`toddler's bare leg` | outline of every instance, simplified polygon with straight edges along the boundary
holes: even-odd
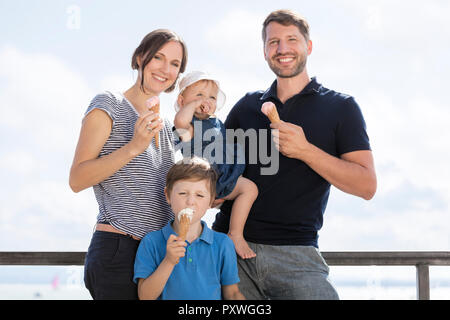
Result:
[[[258,195],[258,190],[255,184],[250,180],[241,176],[239,177],[235,187],[231,194],[224,198],[226,200],[234,200],[230,220],[229,232],[228,234],[234,243],[237,254],[243,259],[252,258],[256,256],[252,249],[248,245],[244,238],[243,234],[244,226],[251,208]]]

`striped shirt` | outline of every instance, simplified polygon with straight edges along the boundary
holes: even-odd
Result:
[[[166,200],[164,193],[167,172],[174,163],[174,150],[172,124],[164,118],[164,126],[160,133],[160,145],[158,150],[153,139],[146,151],[136,157],[123,167],[102,182],[93,186],[94,191],[99,207],[99,213],[97,219],[98,223],[108,223],[117,229],[142,239],[148,232],[158,230],[165,226],[174,216],[172,211]],[[113,121],[111,134],[100,152],[99,157],[106,156],[131,141],[134,135],[134,127],[138,117],[138,113],[131,103],[121,94],[105,92],[94,97],[86,111],[85,116],[94,109],[99,109],[105,111]]]

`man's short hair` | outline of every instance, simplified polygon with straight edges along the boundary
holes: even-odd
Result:
[[[212,200],[214,200],[216,195],[216,183],[218,176],[214,169],[207,160],[195,156],[193,157],[184,159],[179,161],[171,167],[168,172],[166,178],[166,184],[167,192],[169,195],[174,185],[177,181],[184,180],[198,181],[205,180],[209,181],[209,187],[211,195]]]
[[[278,10],[270,13],[265,20],[263,24],[262,35],[263,42],[265,43],[266,39],[266,29],[267,25],[271,22],[276,22],[284,26],[294,25],[298,27],[299,30],[307,42],[309,39],[309,25],[305,18],[298,14],[290,10]]]

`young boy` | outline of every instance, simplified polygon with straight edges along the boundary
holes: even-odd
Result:
[[[254,258],[256,255],[248,245],[243,236],[244,226],[251,208],[258,195],[258,189],[255,183],[242,176],[246,165],[237,161],[238,155],[234,153],[233,163],[230,163],[231,153],[227,144],[225,126],[214,114],[216,110],[222,107],[225,101],[225,95],[220,88],[219,82],[208,74],[200,71],[193,71],[186,75],[180,82],[179,87],[180,91],[175,106],[177,113],[174,120],[174,125],[181,140],[183,148],[188,148],[188,156],[195,155],[205,158],[213,165],[218,174],[218,179],[216,185],[216,198],[227,200],[234,200],[232,208],[230,223],[228,234],[234,243],[237,254],[244,259]]]
[[[169,171],[167,175],[165,192],[167,200],[175,214],[175,219],[162,229],[148,234],[142,239],[136,255],[134,280],[138,285],[139,299],[203,300],[236,299],[246,299],[239,290],[237,285],[239,281],[236,258],[233,243],[227,235],[213,231],[201,219],[205,213],[211,206],[215,198],[215,190],[217,174],[207,161],[193,156],[193,159],[184,159],[175,164]],[[179,213],[186,211],[186,207],[193,213],[185,241],[179,237],[180,230]]]

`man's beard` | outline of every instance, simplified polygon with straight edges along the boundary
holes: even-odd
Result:
[[[296,76],[301,73],[305,69],[306,63],[307,60],[306,55],[301,55],[299,59],[295,61],[297,62],[296,63],[293,68],[289,69],[282,69],[277,66],[276,63],[272,62],[278,57],[282,55],[277,55],[270,59],[269,58],[268,64],[271,69],[278,77],[283,78],[291,78]]]

